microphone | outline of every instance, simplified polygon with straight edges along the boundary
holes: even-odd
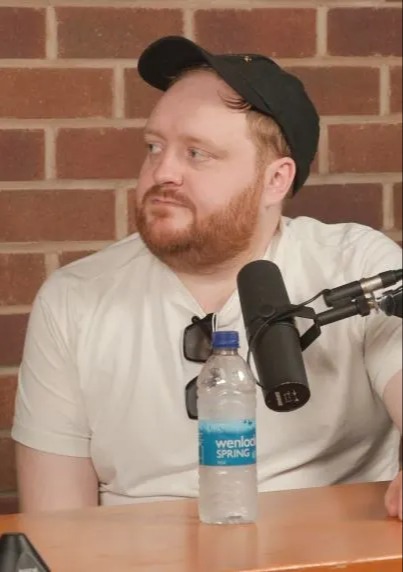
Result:
[[[31,571],[38,572],[50,572],[50,569],[26,535],[22,533],[5,533],[0,538],[0,572],[27,572]]]
[[[365,278],[331,289],[326,290],[324,293],[324,300],[327,306],[329,307],[337,305],[341,300],[352,299],[367,294],[379,289],[391,286],[402,280],[403,274],[403,269],[383,272],[370,278]]]
[[[310,393],[302,353],[299,334],[292,317],[281,317],[281,311],[290,306],[290,302],[282,276],[278,267],[272,262],[261,260],[250,263],[243,267],[239,273],[237,279],[238,290],[243,318],[248,338],[249,347],[253,355],[265,402],[268,408],[278,412],[292,411],[301,407],[310,399]],[[274,319],[266,328],[265,323],[270,316]],[[279,318],[274,314],[279,311]]]
[[[402,287],[397,289],[384,292],[380,299],[377,299],[378,305],[381,310],[388,316],[394,316],[402,318]]]

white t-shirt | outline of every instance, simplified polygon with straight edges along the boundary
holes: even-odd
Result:
[[[203,366],[185,359],[182,348],[184,330],[193,316],[205,314],[175,274],[151,254],[136,234],[98,253],[56,271],[43,286],[36,299],[30,320],[20,377],[12,435],[16,441],[45,452],[72,456],[91,457],[99,478],[102,504],[113,504],[172,497],[195,497],[198,491],[197,463],[198,449],[197,422],[187,418],[184,388]],[[403,325],[399,318],[373,313],[368,317],[354,317],[323,327],[322,334],[303,354],[312,396],[307,404],[294,412],[278,413],[268,409],[258,388],[257,433],[259,491],[320,486],[342,482],[388,480],[398,472],[398,435],[381,400],[387,381],[402,368],[401,334]],[[292,303],[303,302],[325,289],[402,266],[401,249],[379,232],[356,224],[327,225],[303,216],[294,220],[283,218],[281,228],[265,255],[280,267]],[[239,330],[241,338],[241,355],[246,356],[247,346],[238,295],[236,290],[218,315],[219,328]],[[322,301],[313,305],[318,312],[326,309]],[[297,319],[302,333],[307,324]]]

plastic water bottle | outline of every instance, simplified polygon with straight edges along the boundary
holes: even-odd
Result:
[[[254,377],[246,361],[238,354],[239,342],[238,331],[218,331],[213,333],[213,353],[205,364],[198,378],[197,386],[198,394],[199,444],[199,515],[202,522],[212,524],[234,524],[254,522],[257,516],[256,428],[256,386]]]

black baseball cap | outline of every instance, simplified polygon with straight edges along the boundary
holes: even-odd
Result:
[[[166,91],[181,71],[200,64],[207,64],[254,109],[273,118],[279,125],[291,150],[291,155],[297,166],[297,171],[294,183],[294,193],[302,187],[309,174],[311,164],[317,152],[320,130],[319,116],[302,83],[297,77],[287,72],[271,59],[260,54],[231,54],[213,55],[188,39],[178,36],[167,36],[154,42],[144,50],[138,61],[138,70],[141,77],[149,84],[158,89]]]

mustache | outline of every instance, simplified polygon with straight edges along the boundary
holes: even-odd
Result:
[[[143,205],[149,200],[156,199],[160,199],[171,200],[183,206],[188,208],[193,211],[196,209],[193,203],[185,194],[178,190],[165,188],[161,186],[155,185],[148,190],[145,194],[142,201]]]

